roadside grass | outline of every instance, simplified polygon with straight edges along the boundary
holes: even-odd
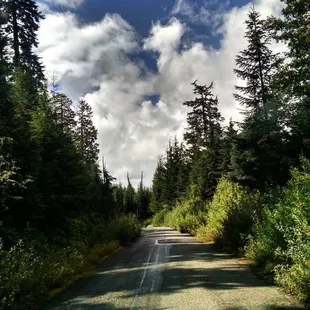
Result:
[[[101,223],[102,227],[90,228],[98,232],[97,242],[94,242],[94,236],[91,236],[92,242],[88,242],[86,234],[83,241],[71,240],[66,246],[55,245],[51,245],[43,238],[21,240],[7,251],[0,247],[0,309],[3,310],[41,309],[47,302],[65,289],[78,279],[90,273],[99,262],[122,246],[132,241],[140,235],[141,228],[137,220],[133,215],[128,216],[121,216],[112,220],[107,223]],[[100,234],[100,232],[105,232],[105,234]]]

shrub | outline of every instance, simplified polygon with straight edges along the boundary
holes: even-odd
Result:
[[[259,194],[248,190],[224,178],[219,183],[212,201],[210,205],[207,220],[207,226],[201,227],[197,233],[197,237],[202,240],[215,242],[228,250],[236,251],[242,249],[246,244],[252,229],[252,225],[261,208],[261,204]]]
[[[276,200],[266,204],[261,221],[255,225],[253,238],[252,238],[246,255],[253,260],[256,265],[265,266],[268,264],[275,266],[274,271],[276,281],[293,293],[304,299],[310,299],[310,164],[308,160],[302,159],[303,166],[301,170],[292,169],[292,177],[286,188],[279,192]]]
[[[130,242],[132,241],[139,236],[141,231],[141,227],[135,215],[125,215],[120,217],[115,218],[109,222],[107,229],[107,231],[109,235],[110,240],[115,240],[119,241],[121,245],[125,245]]]
[[[151,223],[152,225],[156,227],[163,226],[165,221],[165,217],[168,212],[167,206],[164,206],[162,210],[158,211],[153,217]]]
[[[165,226],[173,227],[175,229],[183,233],[189,233],[195,235],[198,229],[201,225],[205,224],[206,214],[207,210],[206,209],[206,203],[198,198],[194,199],[184,200],[176,204],[173,210],[166,214],[164,221]]]
[[[0,245],[0,310],[37,309],[41,309],[50,292],[65,287],[82,274],[107,255],[115,250],[119,246],[119,242],[123,244],[131,241],[140,234],[140,227],[135,216],[130,216],[121,216],[110,221],[107,225],[95,223],[91,218],[79,218],[73,223],[76,239],[69,245],[62,247],[51,246],[44,237],[37,232],[30,232],[25,234],[25,240],[21,240],[9,250],[5,251]],[[89,245],[95,242],[94,235],[89,238],[85,237],[85,242],[81,241],[85,234],[90,231],[103,233],[97,236],[97,243],[93,245]],[[105,243],[101,242],[105,239]]]

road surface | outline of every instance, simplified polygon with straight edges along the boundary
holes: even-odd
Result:
[[[144,230],[142,236],[136,243],[113,254],[105,260],[94,274],[77,282],[46,309],[51,310],[70,310],[129,309],[186,309],[239,310],[249,309],[266,310],[283,310],[304,309],[297,301],[282,292],[277,287],[265,285],[250,272],[246,265],[226,254],[216,252],[210,244],[204,244],[197,241],[189,235],[179,233],[169,228],[153,228]]]

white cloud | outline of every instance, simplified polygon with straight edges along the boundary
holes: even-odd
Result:
[[[46,6],[48,7],[56,5],[62,6],[62,7],[71,9],[75,9],[79,7],[83,4],[84,0],[39,0],[39,5],[40,5],[46,8]]]
[[[168,24],[164,25],[157,23],[153,25],[149,35],[142,44],[132,27],[118,15],[107,15],[99,22],[88,25],[81,25],[73,13],[50,13],[42,22],[39,34],[39,53],[42,57],[48,71],[57,70],[61,78],[62,89],[71,97],[75,99],[83,95],[92,106],[94,111],[94,122],[99,131],[99,142],[110,172],[124,182],[128,170],[137,185],[141,169],[145,173],[146,183],[150,184],[158,156],[164,152],[169,138],[175,135],[182,137],[186,116],[186,110],[182,103],[193,98],[191,82],[197,79],[201,83],[215,82],[215,92],[218,96],[222,113],[227,118],[240,119],[236,104],[233,99],[234,84],[238,82],[233,73],[235,54],[245,47],[246,43],[243,37],[245,20],[248,10],[248,6],[240,8],[234,8],[222,16],[223,24],[220,30],[223,36],[219,50],[205,47],[202,43],[192,43],[182,48],[182,37],[187,30],[187,26],[176,18],[172,18]],[[143,63],[133,61],[130,55],[142,49],[155,53],[157,58],[158,74],[144,69]],[[279,10],[279,0],[259,0],[255,7],[264,15],[277,14]],[[146,97],[159,93],[160,101],[154,105]]]

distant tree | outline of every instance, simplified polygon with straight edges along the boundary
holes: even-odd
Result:
[[[232,151],[234,147],[235,139],[237,135],[237,131],[234,127],[234,123],[231,118],[229,124],[224,131],[221,146],[220,152],[221,158],[220,170],[222,175],[230,175],[232,171]]]
[[[93,124],[92,118],[93,116],[93,112],[90,105],[83,99],[80,99],[76,114],[77,116],[77,122],[76,131],[75,135],[78,149],[87,161],[96,162],[98,159],[99,150],[99,146],[97,142],[97,134],[98,134],[97,130]]]
[[[129,176],[128,172],[127,175],[127,182],[128,182],[124,195],[124,207],[125,211],[128,215],[128,213],[136,214],[137,212],[137,208],[135,196],[136,194],[135,190],[132,185]]]
[[[154,213],[158,212],[162,207],[164,202],[163,199],[163,190],[165,179],[165,172],[164,159],[161,157],[159,157],[157,162],[157,166],[153,177],[152,186],[152,192],[150,204],[150,210],[153,214]]]
[[[64,130],[68,130],[69,132],[73,132],[76,125],[75,114],[75,113],[72,108],[73,103],[72,102],[65,94],[61,93],[57,93],[53,92],[51,97],[49,101],[51,105],[52,111],[57,122],[57,123],[62,125],[64,129]]]

